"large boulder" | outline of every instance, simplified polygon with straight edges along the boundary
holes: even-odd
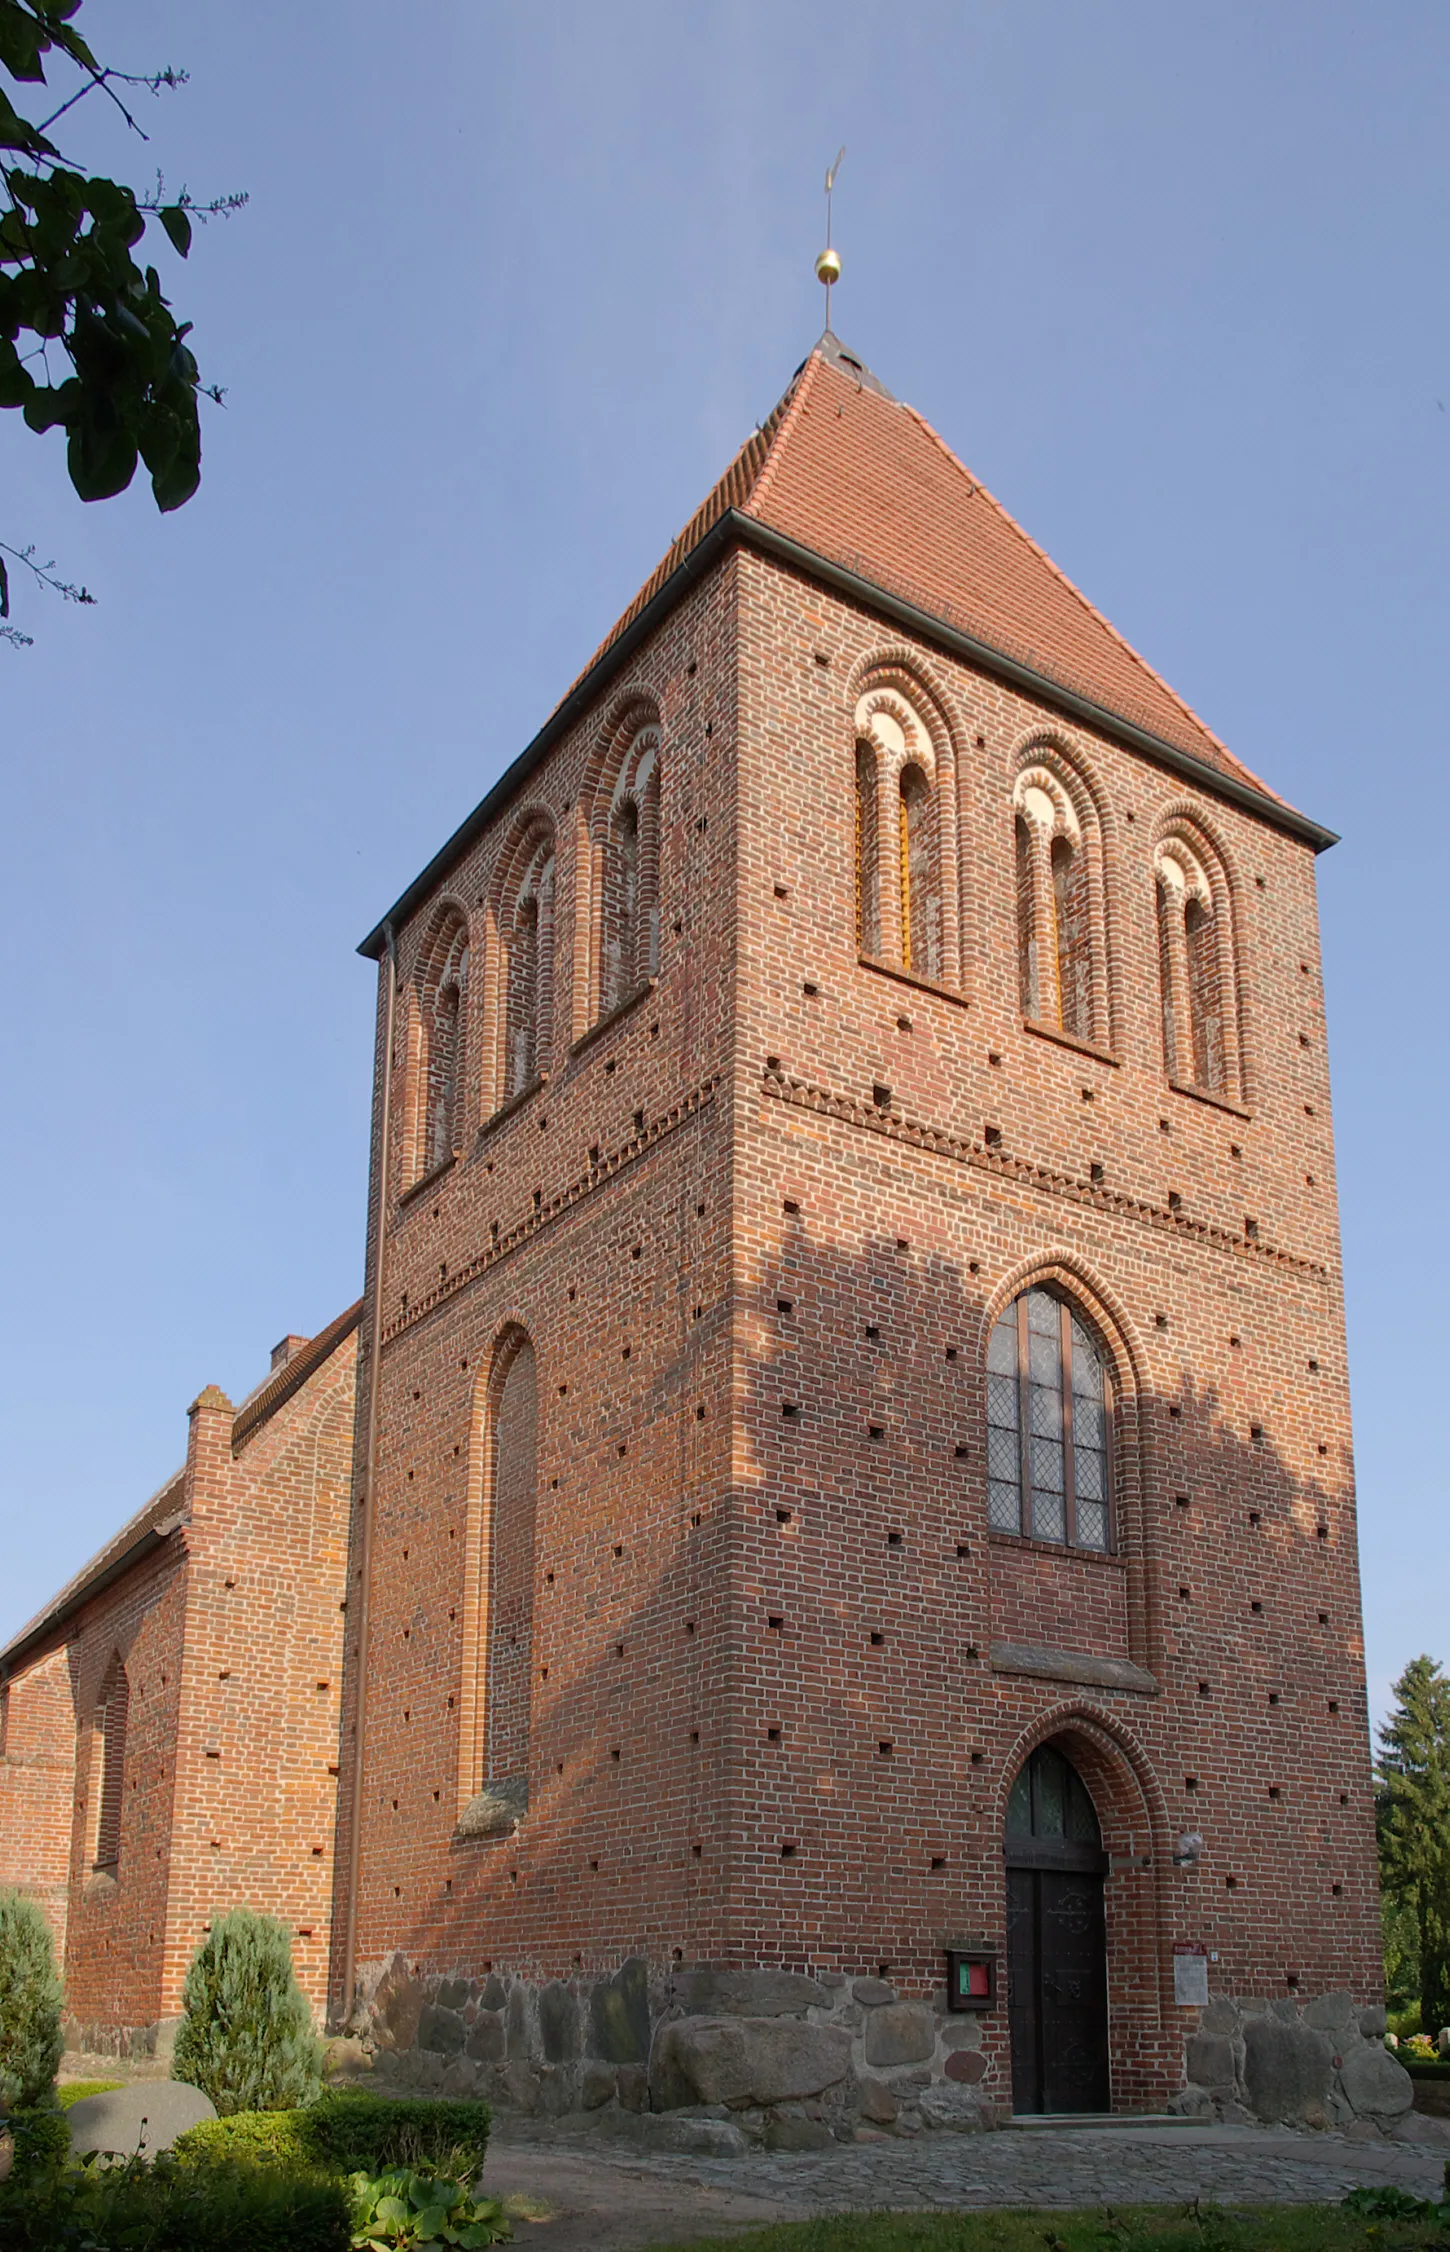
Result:
[[[734,2015],[760,2017],[803,2014],[808,2008],[829,2006],[830,1997],[825,1987],[805,1974],[768,1970],[702,1971],[677,1972],[673,1981],[673,1995],[689,2014],[707,2016]]]
[[[612,1978],[595,1985],[590,2000],[590,2053],[597,2059],[619,2065],[647,2062],[650,2054],[650,2018],[647,1963],[641,1957],[629,1958]]]
[[[384,1971],[373,1994],[370,2014],[372,2035],[377,2046],[385,2051],[404,2052],[414,2047],[425,1998],[423,1983],[409,1975],[405,1957],[398,1952]]]
[[[1231,2087],[1235,2080],[1235,2065],[1233,2043],[1226,2035],[1199,2032],[1190,2039],[1187,2046],[1187,2070],[1189,2081],[1204,2087]]]
[[[650,2097],[657,2112],[695,2105],[766,2106],[815,2096],[845,2079],[850,2067],[851,2041],[848,2033],[787,2018],[681,2018],[662,2027],[655,2039],[650,2072]]]
[[[1363,2041],[1345,2054],[1339,2072],[1340,2090],[1357,2115],[1385,2124],[1397,2121],[1413,2107],[1414,2085],[1410,2075],[1384,2047]]]
[[[73,2154],[100,2152],[151,2157],[168,2148],[185,2130],[217,2116],[213,2103],[202,2091],[186,2083],[151,2080],[107,2091],[82,2099],[70,2107],[67,2116]]]
[[[933,2012],[922,2005],[896,2002],[871,2008],[866,2018],[864,2043],[866,2063],[876,2067],[919,2063],[931,2057],[936,2045],[936,2021]]]
[[[1341,1990],[1313,1998],[1303,2009],[1302,2016],[1304,2024],[1327,2033],[1341,2035],[1336,2048],[1359,2038],[1359,2013],[1351,1995],[1346,1991]]]
[[[417,2046],[424,2050],[446,2056],[456,2055],[464,2049],[467,2031],[462,2019],[454,2010],[443,2007],[436,2003],[427,2003],[421,2009],[417,2031]]]
[[[579,2028],[577,2003],[568,1985],[555,1981],[544,1987],[538,1998],[539,2027],[545,2060],[553,2065],[575,2060],[579,2054]]]
[[[1266,2123],[1295,2122],[1324,2125],[1326,2100],[1333,2075],[1333,2051],[1326,2035],[1270,2010],[1249,2015],[1244,2028],[1245,2055],[1244,2076],[1250,2107],[1258,2119]]]

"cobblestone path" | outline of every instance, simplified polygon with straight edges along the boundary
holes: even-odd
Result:
[[[650,2244],[698,2241],[769,2222],[840,2211],[992,2208],[1008,2206],[1081,2207],[1134,2204],[1336,2202],[1357,2183],[1393,2183],[1422,2196],[1440,2194],[1446,2150],[1242,2128],[1132,2128],[1008,2131],[968,2136],[934,2134],[911,2142],[893,2139],[810,2154],[698,2157],[601,2150],[583,2142],[543,2146],[533,2130],[525,2141],[500,2120],[485,2180],[493,2194],[520,2192],[548,2201],[554,2217],[520,2231],[527,2252],[639,2252]]]

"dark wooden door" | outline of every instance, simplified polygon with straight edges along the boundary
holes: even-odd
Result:
[[[1103,1887],[1107,1856],[1086,1832],[1092,1808],[1078,1777],[1069,1769],[1070,1788],[1052,1799],[1033,1776],[1032,1811],[1066,1800],[1069,1819],[1049,1834],[1020,1817],[1006,1838],[1009,2018],[1012,2045],[1014,2110],[1027,2113],[1108,2111],[1111,2102],[1108,2054],[1106,1937]],[[1069,1779],[1048,1773],[1040,1781],[1055,1790]]]

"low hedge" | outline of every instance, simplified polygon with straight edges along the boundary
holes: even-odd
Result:
[[[64,2165],[70,2153],[70,2131],[65,2112],[51,2104],[17,2108],[0,2119],[0,2124],[13,2136],[14,2154],[10,2179],[17,2182],[30,2179],[39,2173],[58,2169]]]
[[[291,2111],[237,2113],[189,2128],[174,2144],[176,2157],[186,2166],[231,2162],[266,2168],[321,2168],[341,2176],[357,2171],[375,2175],[396,2167],[434,2171],[472,2180],[482,2171],[491,2123],[490,2106],[477,2101],[383,2098],[357,2090],[325,2093],[315,2104]]]
[[[326,2252],[347,2252],[351,2234],[347,2191],[340,2181],[318,2172],[276,2174],[254,2166],[181,2167],[164,2154],[152,2163],[137,2159],[107,2166],[92,2163],[0,2184],[0,2245],[8,2252],[57,2252],[60,2247],[144,2245],[146,2252]]]
[[[1436,2079],[1450,2079],[1450,2059],[1406,2058],[1401,2054],[1397,2059],[1413,2078]]]

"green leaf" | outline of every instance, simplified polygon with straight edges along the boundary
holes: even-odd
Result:
[[[111,498],[129,486],[137,464],[137,447],[124,427],[101,425],[95,416],[87,414],[79,418],[71,430],[67,452],[67,466],[73,487],[83,501]]]
[[[191,223],[186,209],[179,204],[163,208],[158,215],[162,225],[178,254],[184,258],[188,255],[191,244],[192,234]]]
[[[17,80],[44,83],[44,72],[39,58],[43,45],[49,45],[35,19],[17,5],[0,6],[0,64]]]

